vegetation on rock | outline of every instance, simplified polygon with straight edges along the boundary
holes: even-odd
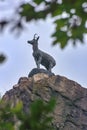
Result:
[[[25,113],[23,110],[23,106],[22,102],[18,102],[15,107],[12,107],[10,103],[5,102],[1,100],[0,103],[0,130],[17,130],[15,129],[20,130],[54,130],[52,123],[53,117],[51,113],[53,112],[55,105],[55,101],[56,100],[52,99],[47,103],[44,103],[43,100],[39,99],[31,103],[30,108],[28,113]]]

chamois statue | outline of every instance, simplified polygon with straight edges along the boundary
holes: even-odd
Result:
[[[40,69],[40,64],[44,66],[50,73],[51,71],[51,70],[56,64],[56,63],[53,57],[46,53],[42,51],[38,48],[38,44],[39,36],[36,37],[37,34],[34,34],[34,36],[33,40],[27,41],[28,43],[32,45],[33,49],[33,55],[38,69]]]

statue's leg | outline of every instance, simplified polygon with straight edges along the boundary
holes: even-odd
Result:
[[[38,61],[36,61],[37,68],[40,69],[40,65]]]
[[[41,60],[42,58],[40,56],[39,58],[36,62],[37,68],[40,69]]]
[[[51,72],[51,68],[49,68],[48,71]]]
[[[50,62],[48,69],[49,72],[51,72],[52,67],[53,69],[53,64],[51,63]]]

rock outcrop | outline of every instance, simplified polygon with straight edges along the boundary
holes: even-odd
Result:
[[[54,75],[49,77],[47,74],[41,73],[37,73],[39,74],[36,74],[32,77],[26,78],[28,77],[24,77],[20,78],[17,84],[12,87],[14,88],[5,93],[4,97],[3,95],[3,100],[8,101],[12,101],[13,105],[15,105],[20,99],[23,103],[24,111],[27,112],[29,107],[30,103],[31,102],[39,98],[40,98],[47,102],[51,97],[55,97],[57,101],[57,104],[54,113],[54,125],[56,128],[56,130],[87,130],[87,89],[82,87],[77,83],[64,77],[57,75],[56,76]]]

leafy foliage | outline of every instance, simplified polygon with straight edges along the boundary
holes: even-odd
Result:
[[[76,45],[77,38],[82,44],[83,42],[83,34],[86,33],[87,33],[87,25],[86,27],[87,21],[87,1],[85,0],[74,1],[72,0],[43,0],[45,1],[39,0],[32,0],[32,1],[27,3],[23,2],[18,6],[15,12],[18,16],[19,14],[19,18],[17,21],[14,17],[14,15],[12,19],[16,22],[9,20],[8,21],[4,19],[5,20],[0,21],[0,26],[1,32],[9,23],[13,25],[14,26],[10,29],[13,31],[16,29],[21,30],[19,29],[23,30],[24,28],[22,23],[22,19],[26,18],[25,19],[26,22],[31,22],[29,21],[34,20],[45,19],[49,13],[54,20],[54,24],[56,25],[55,31],[52,35],[55,39],[53,43],[53,45],[57,44],[58,43],[60,44],[61,48],[63,48],[67,45],[68,41],[72,39],[74,45],[75,43]],[[43,8],[42,9],[40,8],[43,4]]]
[[[13,115],[14,115],[11,110],[9,104],[4,104],[6,103],[1,100],[0,103],[0,130],[14,130],[14,123],[12,119],[13,119]]]
[[[0,104],[0,130],[15,130],[15,123],[19,121],[20,121],[20,125],[18,126],[18,130],[54,130],[53,125],[52,127],[52,122],[53,118],[52,113],[54,109],[56,103],[54,99],[52,99],[47,103],[45,103],[40,99],[35,101],[31,104],[30,108],[29,113],[25,113],[23,110],[23,106],[21,102],[20,102],[15,106],[17,107],[12,108],[11,109],[10,104],[6,104],[5,102],[1,101]]]
[[[4,54],[0,54],[0,63],[3,63],[5,61],[6,57]]]

